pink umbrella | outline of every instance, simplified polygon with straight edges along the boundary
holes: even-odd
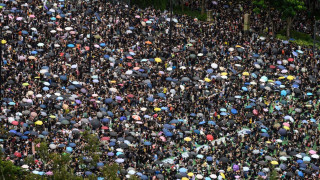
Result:
[[[31,114],[29,114],[33,117],[36,117],[37,115],[37,113],[35,112],[31,112]]]
[[[141,68],[139,67],[134,67],[133,69],[135,70],[139,70]]]
[[[164,136],[160,136],[160,139],[164,142],[166,142],[166,138]]]
[[[18,21],[20,21],[24,18],[20,17],[17,17],[16,20]]]
[[[75,34],[77,32],[74,31],[70,31],[70,34]]]
[[[310,150],[309,153],[312,154],[312,155],[318,153],[316,151],[312,150]]]
[[[33,15],[29,15],[30,18],[35,18],[35,15],[31,14]]]
[[[110,140],[110,137],[102,137],[101,140],[106,141]]]
[[[51,175],[49,176],[53,175],[53,172],[52,171],[49,171],[44,174],[49,175]]]
[[[138,15],[136,15],[135,18],[140,18],[140,16]]]
[[[20,123],[17,121],[13,121],[12,124],[16,126]]]
[[[254,108],[253,113],[254,115],[258,115],[258,111],[255,109]]]
[[[283,123],[284,126],[290,127],[290,124],[288,123]]]

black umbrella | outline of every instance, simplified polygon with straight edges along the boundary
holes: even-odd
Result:
[[[96,120],[92,120],[91,123],[92,127],[95,128],[95,129],[100,127],[101,125],[100,121]]]
[[[117,133],[115,132],[110,132],[110,136],[117,136]]]
[[[281,128],[279,131],[278,131],[280,135],[284,136],[288,133],[287,132],[286,130]]]
[[[126,148],[128,148],[128,145],[126,143],[122,143],[118,146],[125,149]]]
[[[225,157],[223,157],[219,160],[223,163],[228,163],[229,159]]]

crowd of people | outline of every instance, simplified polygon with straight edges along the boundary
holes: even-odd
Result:
[[[118,163],[121,169],[117,174],[122,180],[134,175],[142,179],[253,179],[259,178],[268,179],[274,170],[278,173],[279,178],[286,179],[296,178],[319,179],[320,154],[319,125],[320,105],[319,48],[312,52],[312,47],[301,47],[291,42],[278,40],[269,36],[261,37],[256,29],[268,21],[252,14],[251,31],[243,33],[243,13],[248,10],[248,6],[216,0],[212,6],[213,22],[205,22],[183,15],[174,14],[172,21],[172,36],[170,40],[170,12],[150,8],[142,9],[124,4],[113,4],[108,1],[87,1],[47,0],[13,1],[9,0],[0,4],[2,36],[1,43],[2,58],[1,73],[1,104],[0,121],[2,128],[8,135],[1,140],[2,150],[7,160],[33,173],[49,177],[54,170],[49,164],[43,163],[36,150],[36,138],[48,142],[48,149],[52,152],[71,154],[76,175],[85,177],[91,174],[100,175],[99,166],[103,164]],[[89,171],[84,171],[79,160],[85,155],[84,142],[81,133],[86,130],[100,138],[100,163]],[[23,160],[28,157],[34,158],[34,163],[28,164]]]

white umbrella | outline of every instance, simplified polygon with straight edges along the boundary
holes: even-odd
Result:
[[[201,174],[197,174],[196,177],[198,179],[203,179],[203,176]]]
[[[215,63],[212,63],[211,66],[212,68],[217,69],[218,67],[219,66]]]
[[[129,70],[125,72],[125,74],[130,75],[134,72],[131,70]]]
[[[233,49],[232,47],[228,49],[228,51],[233,52],[234,51],[234,47]]]
[[[128,174],[133,175],[135,174],[135,170],[130,170],[128,173]]]
[[[54,44],[54,47],[58,47],[57,48],[61,46],[58,44]]]
[[[66,26],[65,30],[69,31],[74,29],[71,27],[67,27]]]
[[[110,88],[108,89],[112,92],[117,92],[119,91],[115,88]]]
[[[25,164],[25,165],[20,166],[25,169],[29,168],[29,166]]]
[[[310,156],[315,159],[319,159],[319,155],[318,154],[314,154]]]
[[[49,32],[53,33],[56,33],[56,30],[52,30]]]
[[[37,98],[41,98],[42,96],[42,94],[37,94],[36,96]]]
[[[36,45],[40,47],[44,46],[44,43],[39,43]]]
[[[133,32],[131,30],[127,30],[126,32],[127,34],[131,34]]]

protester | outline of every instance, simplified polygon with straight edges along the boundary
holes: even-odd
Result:
[[[259,36],[260,27],[267,20],[255,19],[251,24],[251,29],[248,33],[243,32],[243,13],[249,9],[245,4],[240,9],[238,5],[216,0],[212,6],[213,22],[202,22],[184,15],[173,15],[172,38],[170,42],[170,13],[150,8],[142,9],[124,4],[113,4],[108,1],[96,1],[92,3],[92,12],[88,11],[91,2],[81,1],[5,1],[0,11],[3,18],[2,46],[1,125],[9,135],[1,141],[3,152],[15,165],[25,167],[31,172],[35,171],[39,174],[53,171],[51,165],[41,165],[41,160],[35,149],[35,139],[39,138],[48,142],[50,151],[72,153],[73,161],[77,175],[84,176],[84,170],[79,167],[79,160],[83,155],[83,147],[85,143],[79,133],[88,130],[99,137],[101,141],[102,163],[118,163],[123,170],[118,175],[124,179],[133,174],[143,179],[253,179],[270,177],[270,172],[275,168],[283,179],[297,178],[314,179],[319,178],[319,109],[320,99],[319,82],[319,48],[314,53],[310,47],[301,47],[291,42],[278,40],[269,35],[265,37]],[[38,163],[26,166],[23,160],[29,156],[34,158]],[[92,173],[99,175],[98,168],[93,168]]]

